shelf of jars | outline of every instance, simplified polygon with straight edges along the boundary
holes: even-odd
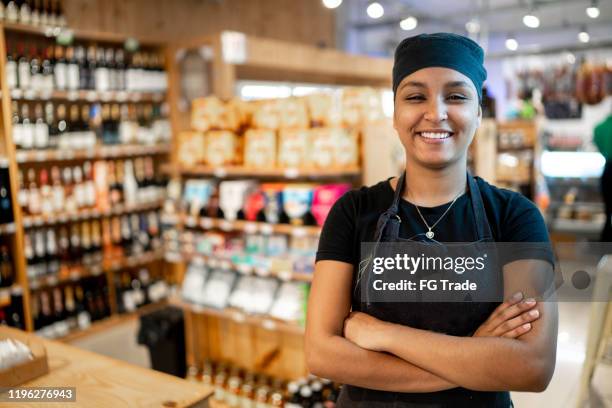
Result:
[[[304,334],[304,327],[296,322],[289,322],[264,315],[259,315],[249,314],[233,308],[216,309],[211,307],[202,306],[194,303],[187,302],[178,298],[171,298],[168,302],[172,305],[197,314],[210,316],[239,323],[261,328],[270,331],[302,335]]]
[[[87,149],[72,150],[64,149],[50,149],[16,150],[16,159],[19,164],[42,162],[77,161],[100,159],[107,159],[125,157],[131,157],[168,154],[170,151],[169,145],[149,145],[126,144],[122,145],[108,145],[97,146]]]
[[[149,251],[129,256],[121,256],[102,259],[95,263],[91,264],[83,264],[55,274],[32,278],[29,281],[30,289],[35,290],[64,284],[70,282],[76,282],[85,278],[99,276],[108,271],[113,272],[128,268],[133,268],[144,265],[164,259],[164,252],[159,250],[154,251]]]
[[[159,209],[162,205],[163,201],[157,200],[153,201],[130,205],[126,204],[115,204],[110,208],[103,210],[95,208],[78,210],[73,212],[68,212],[55,214],[34,216],[23,216],[23,224],[24,228],[38,227],[86,220],[96,218],[109,217],[138,212],[142,212]]]

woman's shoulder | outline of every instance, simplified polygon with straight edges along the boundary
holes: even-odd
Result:
[[[393,197],[393,190],[389,183],[389,178],[369,186],[363,186],[350,190],[341,197],[338,201],[345,205],[353,205],[357,213],[373,210],[377,210],[381,207],[388,208]]]
[[[485,204],[500,210],[513,210],[529,208],[530,209],[537,209],[537,206],[530,200],[521,193],[504,188],[499,187],[489,183],[476,175],[475,179],[481,192],[482,197]]]

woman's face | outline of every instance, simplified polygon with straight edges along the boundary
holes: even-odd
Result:
[[[460,160],[465,160],[468,148],[480,123],[482,114],[478,101],[478,95],[472,80],[459,72],[448,68],[438,67],[429,67],[417,71],[406,77],[400,82],[396,94],[394,106],[394,126],[406,151],[407,159],[429,168],[443,168]]]

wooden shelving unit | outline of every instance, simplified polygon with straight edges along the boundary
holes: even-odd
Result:
[[[69,162],[148,156],[154,156],[157,163],[171,152],[169,145],[104,145],[84,150],[16,150],[12,140],[11,100],[28,101],[45,101],[50,100],[80,103],[162,103],[167,101],[167,92],[114,91],[98,92],[90,90],[56,91],[49,92],[14,89],[8,90],[5,70],[7,50],[6,41],[6,33],[23,38],[31,38],[35,41],[60,35],[77,41],[117,47],[124,45],[128,39],[124,36],[90,31],[37,27],[5,22],[0,25],[0,86],[1,106],[0,129],[0,157],[6,158],[9,168],[11,187],[11,196],[15,220],[13,224],[0,226],[0,234],[11,234],[17,285],[23,289],[23,305],[26,330],[33,331],[33,325],[30,303],[31,290],[79,280],[88,276],[105,275],[109,290],[109,302],[112,314],[108,322],[118,321],[125,317],[116,315],[114,273],[119,270],[154,263],[156,268],[164,268],[163,252],[151,252],[123,258],[107,259],[98,264],[83,267],[78,275],[28,279],[26,261],[24,251],[24,234],[26,228],[48,226],[56,224],[117,215],[141,211],[159,209],[162,203],[158,201],[130,207],[124,205],[116,206],[106,211],[94,209],[84,210],[73,213],[55,214],[51,216],[25,216],[18,203],[19,185],[18,175],[19,165],[37,166],[48,163]],[[106,323],[96,323],[86,332],[72,334],[63,340],[69,340],[104,329]],[[165,44],[136,40],[139,46],[165,53]],[[144,312],[149,309],[145,308],[138,312]]]
[[[189,129],[189,111],[181,97],[181,73],[178,57],[192,50],[209,49],[212,57],[206,77],[211,78],[209,92],[225,101],[234,97],[237,79],[381,87],[390,88],[392,60],[349,55],[338,51],[248,36],[240,37],[237,42],[225,41],[226,32],[216,35],[200,37],[168,46],[166,60],[174,62],[168,68],[169,87],[168,96],[173,134]],[[185,310],[187,365],[200,366],[205,358],[235,362],[239,366],[268,373],[283,378],[299,378],[307,373],[304,356],[303,329],[300,325],[277,321],[259,316],[247,316],[240,312],[202,308],[178,300],[172,302]],[[183,167],[178,160],[179,143],[175,137],[170,162],[163,170],[178,180],[201,177],[219,179],[245,178],[281,182],[294,182],[298,180],[319,180],[323,183],[338,180],[360,186],[363,175],[363,165],[350,168],[280,168],[256,168],[240,166],[213,167],[204,165]],[[165,218],[180,231],[184,228],[214,229],[221,231],[271,234],[275,233],[293,236],[319,236],[321,227],[299,227],[288,225],[223,220],[179,214]],[[183,276],[186,259],[204,263],[219,260],[193,253],[168,254],[176,266],[176,276]],[[310,283],[311,274],[300,274],[286,271],[278,278]],[[230,263],[229,267],[247,273],[257,273],[244,266]]]
[[[16,150],[16,159],[18,164],[45,162],[77,161],[99,159],[110,159],[124,157],[131,157],[157,155],[168,154],[170,150],[169,146],[159,145],[117,145],[113,146],[98,146],[91,149],[73,150],[45,149],[47,150]]]

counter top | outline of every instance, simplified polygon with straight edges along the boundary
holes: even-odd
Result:
[[[4,326],[1,329],[3,334],[16,334],[15,337],[30,336],[32,342],[37,341],[42,343],[46,350],[48,358],[49,373],[24,384],[19,387],[76,387],[76,402],[18,402],[19,407],[31,407],[35,408],[64,406],[93,408],[124,407],[208,407],[207,399],[213,394],[213,388],[194,383],[160,372],[144,368],[55,341],[45,339]],[[16,406],[13,402],[0,402],[0,407]]]

